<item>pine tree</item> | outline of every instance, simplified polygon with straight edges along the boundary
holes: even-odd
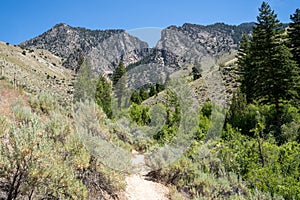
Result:
[[[74,85],[74,101],[83,101],[87,99],[92,100],[94,100],[95,95],[96,83],[96,77],[92,70],[91,64],[86,61],[84,61],[80,67],[78,71],[78,73],[76,81]]]
[[[126,69],[123,63],[124,62],[120,62],[117,67],[113,74],[113,85],[115,86],[122,77],[122,76],[126,74]]]
[[[254,81],[253,75],[255,75],[255,72],[252,70],[256,69],[252,67],[250,61],[250,40],[248,35],[247,34],[243,34],[241,39],[240,46],[239,50],[236,57],[237,57],[238,60],[239,70],[241,74],[241,80],[240,78],[241,86],[241,92],[244,92],[242,93],[247,94],[247,99],[249,103],[253,98],[253,91],[252,91],[254,83],[253,81]]]
[[[200,74],[202,73],[201,64],[197,63],[193,66],[192,70],[193,80],[197,80],[197,79],[201,78],[202,75]]]
[[[126,84],[126,70],[124,65],[123,62],[120,62],[117,67],[113,75],[113,80],[114,92],[118,102],[118,107],[121,108],[122,102],[122,98],[125,94]]]
[[[299,68],[300,66],[300,9],[296,9],[295,14],[291,15],[290,18],[292,22],[289,25],[288,34],[289,42],[289,46],[291,49],[292,54],[293,52],[293,57],[296,62],[297,62]]]
[[[240,59],[241,64],[243,64],[243,79],[242,87],[249,99],[256,100],[262,104],[271,104],[275,105],[276,113],[276,118],[277,136],[280,136],[281,118],[281,107],[283,102],[295,98],[297,95],[297,88],[299,85],[299,78],[296,64],[292,59],[292,54],[283,42],[283,30],[282,25],[277,18],[277,16],[267,3],[263,2],[258,14],[256,26],[253,30],[252,39],[250,43],[249,51],[245,51],[250,56],[242,56],[243,59]]]
[[[158,93],[164,90],[165,88],[165,86],[161,84],[157,83],[155,84],[156,92]]]
[[[110,119],[112,117],[112,113],[111,100],[112,102],[111,95],[112,89],[110,83],[106,81],[104,76],[100,76],[97,84],[95,97],[95,101],[103,110]]]
[[[136,90],[132,93],[131,97],[131,100],[133,103],[140,104],[142,103],[142,99],[140,95],[140,92],[137,90]]]
[[[157,94],[156,88],[154,84],[153,83],[150,87],[149,96],[151,97]]]

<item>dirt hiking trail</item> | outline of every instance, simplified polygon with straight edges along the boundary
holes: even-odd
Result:
[[[149,172],[149,169],[147,169],[144,158],[144,156],[135,151],[133,151],[134,158],[133,158],[132,162],[136,167],[133,174],[127,177],[126,176],[126,181],[127,187],[126,185],[125,195],[128,200],[166,200],[170,199],[168,197],[169,191],[167,187],[159,183],[151,181],[146,179],[145,175]]]

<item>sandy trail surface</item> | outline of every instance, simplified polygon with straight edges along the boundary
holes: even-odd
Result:
[[[169,192],[167,187],[159,183],[151,181],[146,179],[145,175],[149,172],[145,164],[144,156],[134,151],[133,153],[134,157],[132,161],[132,162],[136,167],[133,174],[127,177],[126,178],[126,182],[127,184],[125,192],[125,196],[126,196],[128,200],[168,200],[168,194]]]

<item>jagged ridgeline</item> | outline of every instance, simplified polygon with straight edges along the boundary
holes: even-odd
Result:
[[[64,59],[63,66],[68,68],[75,69],[81,64],[83,59],[88,59],[94,67],[95,71],[101,73],[105,71],[109,71],[114,69],[113,63],[118,63],[121,56],[126,52],[131,52],[136,49],[142,49],[148,47],[147,43],[140,40],[139,39],[128,34],[123,30],[91,30],[83,28],[75,28],[65,24],[58,24],[46,32],[39,36],[19,44],[22,46],[28,48],[34,48],[45,49],[63,58]]]
[[[159,61],[163,65],[170,65],[178,67],[181,63],[205,56],[214,56],[237,49],[242,33],[250,33],[255,23],[245,23],[238,26],[228,25],[221,23],[206,26],[191,24],[185,24],[179,27],[171,26],[162,31],[161,38],[154,49],[149,48],[147,43],[135,37],[130,35],[123,30],[90,30],[85,28],[73,27],[62,23],[57,25],[41,35],[20,44],[20,46],[31,49],[45,49],[62,58],[64,67],[72,69],[76,69],[82,63],[83,59],[88,59],[92,65],[95,72],[100,74],[109,71],[114,71],[115,67],[120,61],[124,62],[125,66],[131,65],[131,67],[141,64],[150,63]],[[187,48],[189,53],[186,53]]]
[[[255,24],[253,23],[244,23],[237,26],[235,25],[229,25],[222,23],[216,23],[212,25],[208,25],[206,26],[186,23],[178,27],[174,26],[170,26],[162,31],[162,37],[157,46],[159,48],[166,48],[172,43],[168,43],[168,40],[173,39],[175,43],[172,44],[175,45],[170,47],[174,48],[178,48],[182,46],[177,44],[177,40],[179,43],[185,40],[179,40],[183,37],[187,37],[197,44],[202,47],[199,53],[202,54],[218,55],[238,48],[241,37],[243,33],[250,34]],[[170,36],[173,35],[174,39]],[[194,47],[196,45],[193,43]]]

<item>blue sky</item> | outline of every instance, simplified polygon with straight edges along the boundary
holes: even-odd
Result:
[[[239,24],[245,22],[256,21],[258,10],[262,2],[261,0],[180,0],[108,0],[105,1],[99,0],[5,0],[1,0],[0,25],[0,41],[16,44],[36,36],[48,30],[57,23],[63,22],[75,27],[79,26],[94,29],[123,29],[128,30],[146,27],[166,27],[172,25],[181,25],[186,22],[205,25],[217,22],[223,22],[229,24]],[[268,0],[268,2],[278,15],[278,18],[283,22],[289,22],[289,16],[295,12],[296,8],[300,7],[300,0]]]

